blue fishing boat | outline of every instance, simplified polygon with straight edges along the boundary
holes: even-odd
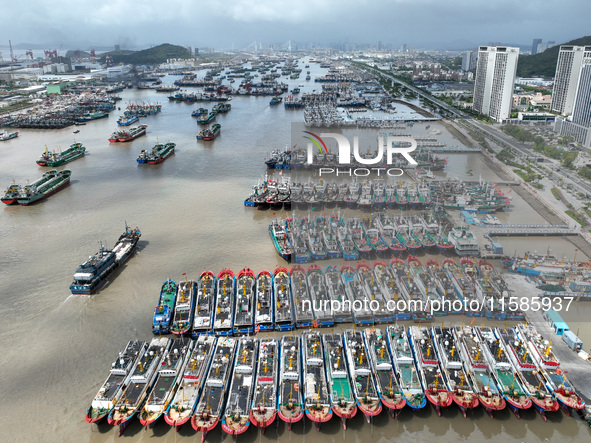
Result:
[[[152,328],[152,332],[155,334],[166,334],[170,332],[170,326],[173,312],[176,300],[177,290],[177,285],[175,281],[169,279],[164,282],[161,288],[158,304],[155,309]]]
[[[120,126],[128,126],[138,121],[140,117],[133,115],[135,116],[131,116],[123,115],[125,116],[121,116],[116,123]]]

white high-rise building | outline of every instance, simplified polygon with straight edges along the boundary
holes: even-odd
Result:
[[[591,58],[591,47],[561,45],[560,49],[557,64],[551,106],[551,110],[567,116],[572,114],[580,76],[583,60]]]
[[[556,118],[556,123],[555,130],[564,136],[572,136],[574,140],[586,147],[591,147],[591,57],[584,57],[582,61],[581,67],[578,71],[578,83],[575,96],[572,115],[569,119],[561,118]]]
[[[476,70],[473,109],[482,114],[487,115],[499,122],[509,118],[511,107],[519,52],[519,48],[500,46],[496,47],[480,46],[478,52],[478,60]]]

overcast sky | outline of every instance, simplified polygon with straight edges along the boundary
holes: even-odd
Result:
[[[591,34],[589,23],[591,4],[589,0],[310,0],[102,0],[33,0],[15,1],[3,0],[1,10],[0,45],[24,43],[50,43],[69,45],[76,42],[85,50],[84,44],[110,46],[116,44],[132,49],[165,42],[196,47],[242,48],[257,40],[264,44],[294,42],[316,42],[322,44],[354,42],[375,44],[378,40],[398,48],[403,42],[414,48],[461,49],[491,42],[530,44],[533,38],[562,42]]]

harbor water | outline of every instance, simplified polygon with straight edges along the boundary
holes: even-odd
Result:
[[[290,215],[285,211],[261,211],[243,206],[243,200],[266,170],[263,161],[271,150],[289,145],[291,122],[303,122],[303,111],[268,106],[270,97],[234,96],[231,112],[216,116],[222,126],[221,135],[210,143],[195,140],[200,129],[190,112],[206,103],[170,103],[163,92],[127,89],[109,118],[55,131],[21,130],[18,138],[0,144],[0,185],[6,187],[14,180],[21,184],[39,178],[45,169],[34,164],[44,149],[65,149],[76,140],[87,147],[87,156],[59,168],[73,171],[70,186],[32,207],[8,206],[0,208],[0,340],[3,356],[0,362],[0,434],[5,442],[118,442],[117,430],[105,425],[88,425],[83,418],[86,410],[107,374],[112,360],[131,338],[150,340],[152,316],[162,282],[168,279],[196,278],[206,268],[216,273],[227,266],[235,271],[247,266],[257,272],[284,264],[268,240],[268,225],[272,218]],[[508,409],[497,414],[492,421],[480,407],[465,417],[452,406],[440,418],[429,406],[416,414],[406,407],[394,420],[384,412],[367,425],[361,413],[351,420],[345,432],[336,418],[317,432],[311,422],[303,420],[290,431],[278,419],[263,435],[253,426],[237,439],[246,442],[282,441],[331,442],[500,441],[588,441],[590,432],[584,421],[561,414],[549,414],[547,424],[532,410],[523,413],[519,421]],[[99,241],[111,248],[126,224],[142,230],[137,254],[109,277],[109,284],[94,296],[73,296],[68,289],[77,266],[99,249]],[[129,143],[108,143],[108,136],[117,129],[116,120],[129,102],[159,102],[164,106],[161,114],[144,118],[139,122],[148,125],[147,135]],[[187,425],[177,433],[162,421],[144,432],[138,421],[128,427],[121,441],[190,442],[201,438]],[[496,174],[482,162],[478,154],[450,154],[447,169],[435,176],[496,180]],[[140,151],[167,140],[176,143],[176,153],[158,166],[138,165],[135,160]],[[587,321],[591,307],[580,303],[572,317],[586,346],[591,340],[591,331]],[[439,123],[416,123],[404,131],[424,136],[435,128],[442,130],[438,138],[451,145],[460,145]],[[516,198],[510,212],[498,215],[516,223],[531,223],[532,213]],[[544,238],[536,248],[531,239],[521,243],[512,241],[506,252],[545,251],[549,242]],[[573,254],[573,246],[565,239],[551,239],[554,255]],[[300,80],[284,80],[292,88],[303,83],[302,93],[320,89],[320,85]],[[207,441],[232,440],[218,428],[207,436]],[[312,76],[323,74],[318,65],[311,65]],[[562,315],[568,323],[571,314]]]

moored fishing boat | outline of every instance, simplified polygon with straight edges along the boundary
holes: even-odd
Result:
[[[118,126],[129,126],[139,120],[139,117],[136,115],[131,116],[125,115],[121,115],[117,121]]]
[[[255,316],[254,321],[255,327],[255,331],[261,330],[259,331],[273,330],[274,326],[274,319],[273,314],[274,310],[273,287],[271,272],[264,270],[257,274],[256,278],[255,301]]]
[[[280,419],[286,423],[289,430],[293,424],[301,420],[304,415],[303,386],[301,379],[302,368],[301,345],[300,336],[284,335],[281,339],[281,347],[279,369],[279,385],[278,392],[277,413]]]
[[[348,323],[353,321],[352,310],[352,305],[345,288],[341,273],[336,266],[326,266],[324,273],[329,300],[336,302],[333,307],[332,312],[336,323]]]
[[[315,321],[318,326],[330,326],[334,325],[334,319],[331,300],[328,293],[324,276],[320,267],[316,265],[310,265],[307,270],[307,276],[308,288]]]
[[[275,328],[280,331],[285,331],[292,330],[294,326],[294,312],[292,308],[292,300],[290,292],[290,278],[288,268],[280,267],[274,270],[273,274],[274,310],[273,318],[274,317]]]
[[[131,420],[139,411],[149,392],[153,385],[157,374],[157,370],[163,355],[167,352],[171,345],[171,340],[166,337],[153,338],[147,350],[140,359],[131,376],[129,384],[121,397],[114,405],[108,416],[108,421],[110,425],[119,425],[119,435],[121,435]]]
[[[295,325],[298,328],[303,328],[313,326],[314,316],[312,301],[308,289],[308,285],[305,270],[300,266],[293,266],[290,272],[290,284],[294,311]]]
[[[252,404],[250,410],[250,420],[253,424],[261,429],[261,434],[274,421],[277,415],[278,364],[279,356],[279,341],[275,339],[260,340],[256,377]]]
[[[61,165],[69,162],[84,156],[86,148],[80,143],[73,143],[69,148],[64,151],[59,150],[51,152],[46,148],[45,152],[41,156],[36,162],[38,165],[43,166],[53,167]]]
[[[427,398],[434,406],[438,415],[441,416],[441,407],[447,407],[451,405],[453,399],[448,390],[446,385],[446,381],[440,369],[432,339],[426,327],[409,326],[409,336],[418,370],[422,372],[424,383],[424,391]]]
[[[389,348],[396,373],[398,377],[399,384],[404,395],[407,405],[416,410],[424,408],[427,404],[427,400],[422,387],[423,381],[422,373],[417,370],[416,362],[414,361],[412,350],[406,330],[403,325],[392,325],[387,327],[386,333],[386,338]]]
[[[198,337],[190,354],[187,355],[187,362],[180,378],[179,387],[164,416],[166,423],[177,428],[190,420],[204,387],[206,380],[206,375],[211,359],[215,352],[216,337],[208,335],[202,335]]]
[[[326,372],[324,368],[324,355],[321,337],[321,334],[317,332],[306,332],[302,334],[303,373],[305,412],[307,417],[314,423],[319,432],[321,424],[329,421],[333,414],[331,407],[330,397],[327,386]]]
[[[349,374],[351,378],[354,393],[358,408],[363,412],[369,424],[372,417],[379,415],[382,410],[382,406],[375,384],[367,351],[360,331],[348,330],[344,332],[345,349],[347,357]]]
[[[170,327],[176,299],[177,291],[177,285],[175,281],[168,279],[163,284],[161,288],[158,304],[155,309],[153,320],[152,331],[155,334],[166,334],[170,332]]]
[[[472,409],[478,406],[479,402],[478,397],[471,386],[470,379],[466,374],[459,350],[459,343],[456,343],[456,339],[450,328],[437,326],[431,328],[431,332],[433,340],[438,357],[441,371],[448,389],[453,400],[458,406],[465,418],[467,409]]]
[[[211,330],[213,320],[215,296],[216,284],[216,278],[214,273],[210,271],[205,271],[200,274],[197,283],[197,294],[194,318],[193,321],[192,333],[193,337],[206,333]]]
[[[222,422],[222,429],[227,433],[235,436],[244,433],[248,428],[250,424],[250,411],[254,387],[253,382],[257,360],[259,343],[258,339],[250,337],[243,337],[238,340],[238,348],[236,352],[235,362]]]
[[[25,206],[42,200],[64,188],[70,184],[71,170],[63,170],[59,171],[55,170],[51,170],[44,173],[41,178],[38,179],[34,182],[21,187],[17,199],[18,204]]]
[[[177,297],[171,329],[171,332],[176,335],[182,335],[188,333],[191,329],[194,315],[195,305],[195,282],[192,280],[186,280],[179,283]]]
[[[347,420],[355,416],[357,412],[357,407],[347,369],[346,357],[344,349],[343,339],[340,334],[324,334],[322,338],[324,350],[327,381],[329,392],[331,398],[332,410],[342,421],[343,428],[346,429],[346,424]]]
[[[232,333],[234,313],[234,303],[236,292],[236,280],[235,275],[231,270],[225,269],[218,274],[216,301],[216,306],[214,312],[213,327],[214,333],[221,335],[228,335]]]
[[[224,407],[236,352],[237,339],[226,337],[219,337],[217,344],[207,375],[203,392],[207,394],[201,396],[191,418],[191,424],[194,430],[202,433],[200,441],[204,442],[207,433],[216,427],[219,422],[224,411]]]
[[[120,352],[116,359],[111,365],[110,374],[101,387],[86,412],[86,421],[89,423],[98,423],[109,414],[113,407],[118,401],[127,387],[130,378],[136,366],[148,347],[148,343],[143,341],[133,340],[128,342],[124,350]]]
[[[390,353],[387,347],[387,343],[386,339],[382,334],[382,330],[374,328],[366,328],[363,333],[366,346],[369,352],[369,356],[372,372],[375,378],[376,388],[381,402],[389,411],[391,416],[395,418],[395,411],[402,409],[406,404],[406,399],[398,383],[394,370]]]
[[[170,347],[164,356],[163,355],[153,387],[139,415],[140,423],[146,427],[152,425],[164,414],[173,398],[180,383],[186,362],[186,356],[191,353],[195,342],[188,338],[179,337],[173,339]]]
[[[249,334],[254,332],[254,318],[255,274],[250,268],[243,268],[238,274],[236,285],[236,298],[233,323],[235,332]]]
[[[368,304],[369,298],[364,285],[360,281],[357,274],[352,266],[347,265],[343,265],[340,269],[345,286],[345,290],[348,298],[355,307],[352,311],[354,322],[359,325],[364,324],[374,324],[374,319],[373,314]]]
[[[292,257],[293,249],[292,245],[288,238],[287,231],[285,227],[285,223],[280,220],[273,220],[269,226],[269,233],[273,242],[275,248],[278,254],[287,261],[290,262]]]

